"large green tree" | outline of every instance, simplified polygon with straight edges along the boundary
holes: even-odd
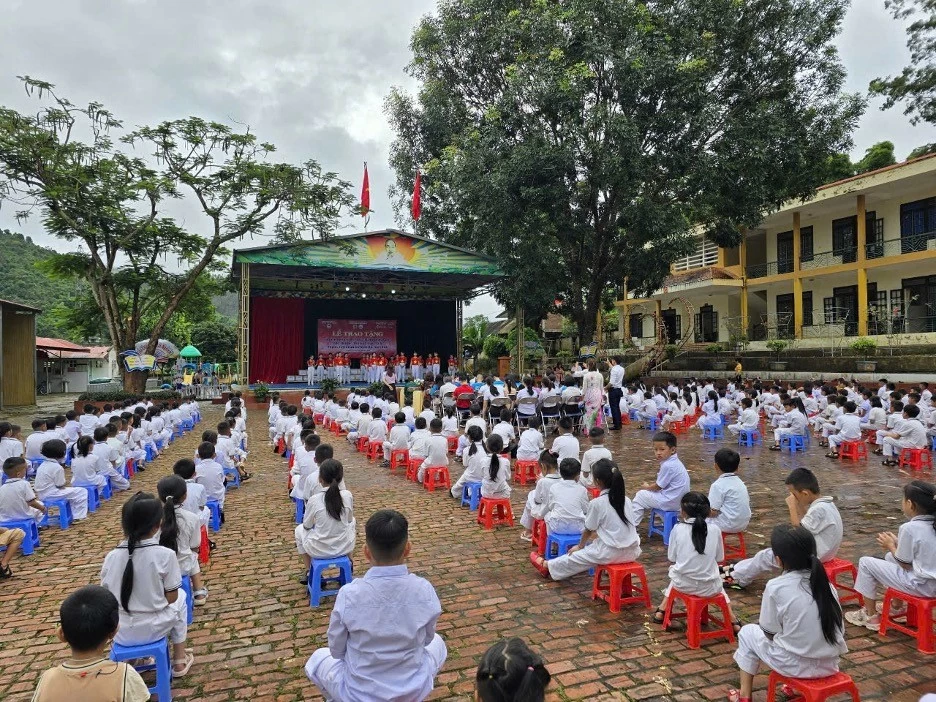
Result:
[[[150,353],[172,317],[203,273],[211,272],[228,244],[272,231],[281,240],[328,235],[336,228],[341,211],[355,202],[349,186],[311,160],[299,165],[273,161],[274,146],[250,133],[196,117],[167,122],[125,133],[119,120],[97,102],[79,107],[57,93],[50,83],[24,77],[25,88],[41,102],[37,111],[26,113],[0,106],[0,203],[16,206],[20,218],[38,211],[46,230],[75,251],[56,255],[46,263],[50,271],[87,280],[96,305],[102,315],[112,344],[119,349],[133,348],[145,319],[156,318],[147,334]],[[180,199],[192,204],[205,216],[200,229],[190,229],[170,216]],[[125,373],[124,386],[132,391],[142,390],[147,374]]]
[[[673,259],[692,247],[691,229],[698,225],[720,244],[736,244],[742,228],[757,225],[765,212],[791,196],[808,196],[823,179],[817,164],[850,147],[850,134],[864,106],[861,97],[841,93],[845,74],[832,44],[847,8],[848,0],[569,0],[440,0],[436,15],[424,17],[413,33],[410,72],[422,85],[415,97],[396,90],[387,98],[386,111],[396,132],[390,161],[398,176],[392,193],[400,207],[408,200],[415,163],[425,168],[421,232],[494,255],[510,273],[494,294],[509,310],[522,303],[537,316],[559,299],[563,313],[574,319],[583,338],[591,339],[603,294],[619,290],[626,277],[629,289],[645,292],[659,285]]]
[[[889,141],[881,141],[866,149],[864,156],[855,165],[855,170],[858,174],[867,172],[895,164],[896,160],[893,143]]]

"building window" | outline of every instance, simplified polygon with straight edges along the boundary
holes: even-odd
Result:
[[[833,238],[833,256],[842,256],[842,263],[850,263],[856,260],[857,237],[856,226],[856,216],[849,217],[833,220],[832,224]]]
[[[718,342],[718,312],[710,305],[705,305],[701,307],[699,312],[694,315],[694,339],[695,343],[714,343]]]
[[[802,296],[802,322],[803,326],[813,326],[813,296],[812,291],[803,291]]]
[[[629,315],[629,334],[631,338],[637,338],[639,339],[643,337],[643,315],[638,313]]]
[[[813,235],[813,227],[811,226],[801,228],[800,233],[800,258],[801,262],[808,261],[812,261],[814,253],[813,244],[814,240]]]
[[[793,271],[793,231],[788,231],[777,234],[777,273],[788,273]]]
[[[901,253],[907,253],[926,250],[930,240],[936,239],[936,198],[927,198],[927,199],[901,204],[900,211]]]

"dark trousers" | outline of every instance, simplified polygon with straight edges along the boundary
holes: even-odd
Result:
[[[612,424],[615,429],[620,429],[622,425],[622,419],[620,407],[620,401],[623,396],[623,392],[621,388],[616,388],[612,387],[609,391],[609,402],[612,419]]]

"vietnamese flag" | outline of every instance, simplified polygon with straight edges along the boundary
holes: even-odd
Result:
[[[360,210],[361,216],[366,217],[370,210],[370,193],[368,169],[367,168],[367,164],[365,161],[364,166],[364,170],[362,188]]]
[[[418,221],[421,215],[421,172],[417,169],[412,202],[412,216],[414,221]]]

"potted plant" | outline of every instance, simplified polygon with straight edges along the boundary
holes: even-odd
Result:
[[[268,384],[261,380],[257,380],[254,386],[253,392],[254,398],[257,403],[264,403],[269,399],[270,392]]]
[[[789,346],[789,341],[782,339],[774,339],[766,342],[766,347],[777,354],[777,358],[776,361],[771,361],[769,365],[771,370],[776,371],[782,371],[786,370],[787,362],[781,360],[781,355]]]
[[[721,345],[717,343],[711,343],[705,347],[705,352],[716,357],[711,364],[713,370],[723,371],[727,369],[728,365],[727,361],[721,360],[719,355],[723,349]]]
[[[856,368],[858,372],[874,372],[876,369],[876,361],[867,357],[875,354],[877,345],[875,340],[865,337],[854,340],[850,345],[851,349],[862,358],[856,361]]]
[[[340,385],[339,381],[334,378],[323,378],[321,381],[319,386],[323,393],[327,395],[335,392]]]

